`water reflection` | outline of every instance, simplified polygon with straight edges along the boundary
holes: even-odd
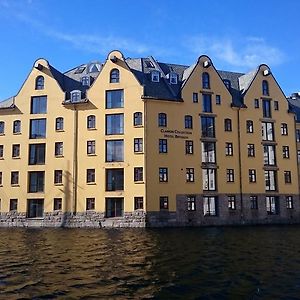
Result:
[[[279,227],[211,228],[177,229],[122,229],[118,230],[80,229],[0,229],[0,299],[110,299],[241,299],[280,298],[299,299],[300,291],[300,227],[296,226]]]

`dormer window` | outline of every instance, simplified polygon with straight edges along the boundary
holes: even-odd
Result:
[[[160,74],[160,72],[158,71],[152,71],[151,74],[151,78],[152,82],[159,82]]]
[[[120,76],[119,74],[119,70],[117,69],[112,69],[110,73],[110,83],[119,83]]]
[[[75,72],[75,74],[79,74],[83,73],[83,72],[85,69],[85,67],[81,66],[83,67],[78,67]]]
[[[81,78],[81,82],[83,86],[90,86],[90,77],[88,76],[84,76]]]
[[[75,90],[71,92],[71,102],[79,102],[81,99],[81,91],[77,90]]]
[[[230,90],[231,86],[231,84],[230,80],[226,79],[223,80],[223,81],[227,89]]]
[[[94,63],[90,65],[89,69],[89,73],[97,72],[101,71],[100,70],[99,64]]]
[[[177,84],[177,74],[175,73],[170,73],[170,83],[173,84]]]
[[[44,77],[42,76],[38,76],[36,79],[35,85],[35,89],[38,90],[43,90],[44,88]]]

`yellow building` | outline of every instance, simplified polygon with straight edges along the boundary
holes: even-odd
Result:
[[[245,74],[221,71],[216,70],[210,58],[202,55],[193,66],[185,66],[158,62],[152,57],[126,60],[120,51],[111,51],[104,63],[93,62],[79,66],[62,74],[43,59],[38,59],[17,95],[0,103],[0,226],[136,227],[153,226],[190,226],[234,224],[281,223],[300,222],[299,193],[294,113],[289,112],[287,100],[267,65],[260,65],[255,71]]]

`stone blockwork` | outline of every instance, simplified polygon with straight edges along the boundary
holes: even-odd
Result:
[[[44,213],[44,218],[26,218],[26,213],[20,213],[14,211],[5,213],[0,213],[0,227],[62,227],[77,228],[81,227],[84,228],[88,227],[92,228],[127,227],[145,227],[145,212],[143,211],[125,212],[123,217],[105,218],[104,213],[98,212],[88,212],[72,214],[70,213],[56,212],[50,213],[48,212]]]

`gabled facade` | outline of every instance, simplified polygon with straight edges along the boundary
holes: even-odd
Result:
[[[300,221],[299,192],[294,115],[288,108],[288,103],[268,66],[262,65],[256,70],[247,74],[236,73],[216,70],[210,58],[203,54],[192,67],[158,62],[152,57],[126,60],[120,51],[111,51],[104,63],[93,62],[79,66],[65,73],[59,72],[43,59],[36,61],[28,77],[17,95],[0,103],[0,172],[1,226],[135,227],[154,226],[192,226],[234,224],[290,223]]]

